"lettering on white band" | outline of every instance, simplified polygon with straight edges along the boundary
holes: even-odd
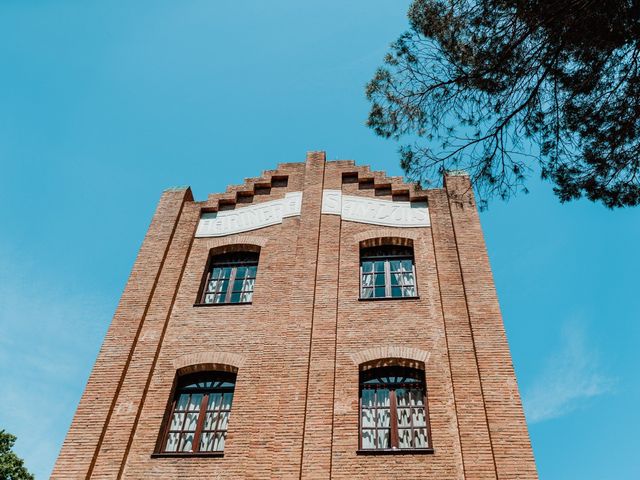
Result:
[[[329,214],[341,215],[344,220],[377,225],[397,227],[425,227],[430,225],[430,221],[427,202],[394,201],[354,196],[342,195],[341,190],[323,190],[322,213]]]
[[[207,212],[202,214],[196,233],[196,237],[216,237],[253,230],[276,224],[282,223],[283,218],[301,215],[302,192],[290,192],[285,194],[285,198],[261,203],[232,210],[225,210],[217,212]]]

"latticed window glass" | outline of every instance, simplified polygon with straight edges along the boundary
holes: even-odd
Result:
[[[202,303],[207,304],[236,303],[251,303],[257,271],[259,254],[255,252],[238,252],[218,255],[213,258],[207,276],[202,299]]]
[[[360,394],[360,449],[367,450],[420,449],[430,449],[428,416],[425,393],[424,373],[418,369],[398,367],[372,368],[361,373]]]
[[[172,404],[171,413],[166,430],[164,445],[164,452],[173,453],[223,452],[224,448],[235,385],[235,374],[222,372],[188,375],[181,378]]]
[[[381,246],[379,247],[370,247],[361,249],[361,299],[417,297],[413,248],[405,246]]]

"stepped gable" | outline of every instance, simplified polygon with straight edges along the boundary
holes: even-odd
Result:
[[[391,196],[393,200],[400,201],[427,201],[427,192],[420,187],[417,183],[408,183],[404,181],[403,177],[397,176],[387,176],[386,172],[382,171],[372,171],[369,166],[358,166],[352,161],[337,161],[344,164],[344,170],[342,176],[342,183],[359,183],[359,189],[373,189],[376,196]]]
[[[276,169],[263,171],[259,177],[253,177],[245,178],[243,184],[231,185],[227,186],[225,193],[210,193],[206,202],[202,202],[204,211],[216,211],[235,208],[235,204],[247,204],[256,203],[256,197],[263,197],[263,201],[281,198],[286,190],[291,176],[301,171],[304,167],[304,163],[279,163]],[[271,198],[272,189],[282,189],[282,193]]]
[[[256,197],[264,196],[264,202],[273,193],[271,189],[287,187],[290,176],[302,172],[305,163],[298,163],[279,163],[276,169],[263,171],[259,177],[246,178],[242,184],[229,185],[224,193],[213,193],[208,195],[208,200],[201,203],[204,211],[216,211],[235,208],[236,204],[247,204],[256,203]],[[395,201],[427,201],[427,191],[422,189],[417,183],[407,183],[401,176],[389,176],[383,171],[372,171],[369,166],[357,166],[353,160],[334,160],[327,162],[338,166],[342,172],[342,183],[357,183],[359,189],[373,189],[376,197],[389,197]],[[291,190],[283,188],[283,192]],[[280,198],[281,194],[274,197]]]

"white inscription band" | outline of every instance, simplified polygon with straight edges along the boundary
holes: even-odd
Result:
[[[329,214],[341,215],[344,220],[370,224],[398,227],[424,227],[430,225],[430,221],[427,203],[423,202],[394,201],[344,195],[340,190],[323,190],[322,213]]]
[[[282,223],[283,218],[301,215],[302,192],[291,192],[285,194],[285,198],[248,206],[232,210],[225,210],[217,212],[203,213],[199,222],[195,237],[216,237],[253,230],[276,224]]]

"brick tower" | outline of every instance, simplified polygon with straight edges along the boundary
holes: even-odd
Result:
[[[203,201],[195,201],[189,188],[169,189],[162,195],[55,466],[52,479],[142,479],[401,478],[448,479],[537,479],[537,474],[475,202],[467,175],[447,174],[442,189],[423,190],[350,161],[326,161],[324,152],[311,152],[302,163],[286,163]]]

